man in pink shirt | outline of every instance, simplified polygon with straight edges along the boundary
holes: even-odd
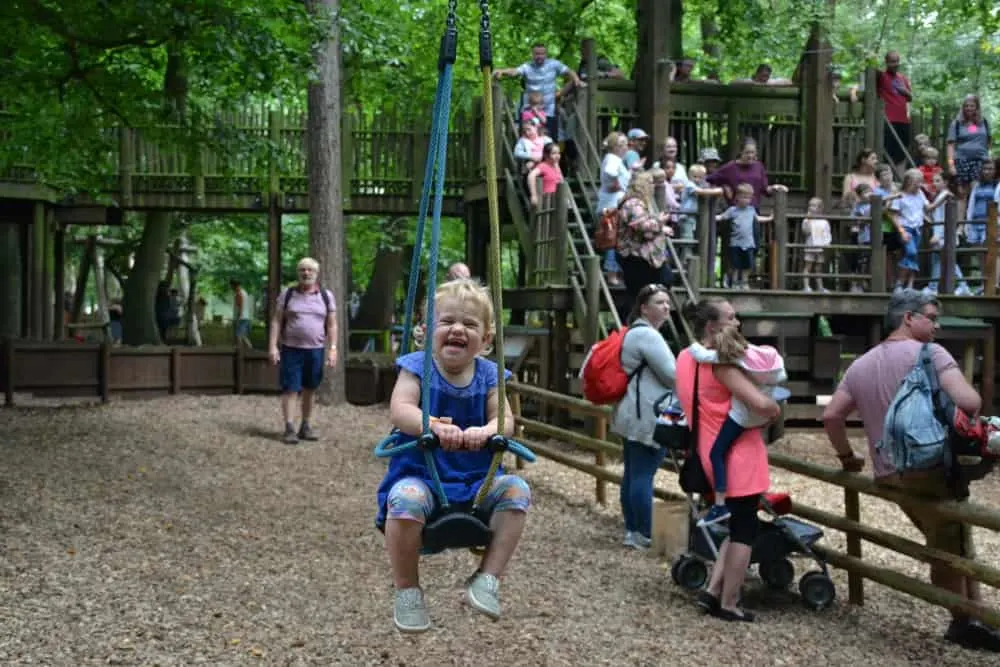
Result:
[[[891,332],[884,341],[853,362],[846,372],[823,416],[826,431],[844,469],[855,472],[863,468],[865,459],[855,455],[847,438],[846,419],[856,409],[863,422],[876,483],[900,490],[925,502],[964,500],[968,489],[957,489],[945,476],[943,468],[900,474],[880,454],[876,447],[883,434],[883,426],[887,412],[904,378],[915,364],[924,343],[930,343],[931,358],[942,390],[968,415],[978,414],[983,400],[965,378],[953,357],[941,346],[932,342],[938,325],[939,305],[936,297],[908,288],[892,295],[885,321]],[[962,523],[920,514],[905,505],[900,507],[926,537],[926,546],[967,558],[974,557],[970,528]],[[1000,633],[958,612],[952,612],[953,618],[944,638],[965,647],[1000,651]],[[931,568],[931,582],[978,603],[981,599],[978,582],[942,564],[933,564]]]
[[[906,155],[911,139],[911,121],[909,111],[909,105],[913,98],[911,84],[907,77],[899,72],[900,56],[897,51],[889,51],[885,57],[886,70],[876,73],[876,91],[884,105],[885,120],[884,145],[887,153],[900,172],[906,168]]]
[[[294,287],[283,290],[278,297],[271,321],[269,343],[269,356],[272,364],[280,365],[281,405],[284,422],[284,441],[288,444],[295,444],[302,440],[318,440],[309,422],[311,416],[315,390],[322,382],[324,365],[333,368],[337,361],[337,337],[336,306],[333,294],[320,286],[318,279],[319,263],[311,258],[304,258],[297,264],[298,284]],[[295,430],[292,419],[292,404],[296,394],[300,395],[301,424],[299,430]]]

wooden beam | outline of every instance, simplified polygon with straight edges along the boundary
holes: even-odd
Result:
[[[275,309],[275,303],[281,290],[281,277],[282,273],[281,260],[282,234],[282,212],[279,201],[272,201],[269,207],[268,216],[268,233],[267,238],[268,260],[267,285],[267,305],[266,309],[268,328]]]
[[[42,202],[36,202],[33,211],[31,240],[32,240],[31,266],[30,337],[40,339],[44,338],[44,316],[43,311],[45,302],[44,293],[46,264],[45,260],[46,244],[46,205]]]
[[[833,169],[833,92],[831,71],[832,51],[821,22],[815,21],[807,46],[804,109],[806,132],[805,140],[806,148],[804,169],[807,194],[821,198],[829,205],[831,201]]]

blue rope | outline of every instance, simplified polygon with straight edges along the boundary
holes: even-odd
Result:
[[[436,127],[442,108],[449,109],[441,104],[444,97],[445,76],[443,72],[439,78],[433,105],[431,131],[422,189],[418,210],[418,217],[415,236],[414,249],[412,254],[405,310],[401,349],[399,354],[404,355],[410,351],[414,311],[421,264],[424,230],[428,209],[434,172],[434,161],[438,148],[439,134]],[[449,88],[452,83],[448,81]]]
[[[445,183],[450,106],[453,76],[452,64],[445,64],[441,76],[443,92],[440,106],[433,121],[432,133],[438,133],[436,149],[437,155],[427,159],[436,159],[436,173],[431,231],[430,252],[427,282],[427,305],[425,323],[425,336],[423,373],[421,383],[422,415],[423,419],[422,430],[426,434],[430,429],[430,382],[433,370],[433,346],[432,342],[434,317],[434,297],[437,286],[437,272],[441,231],[441,221]],[[440,504],[444,508],[450,506],[440,479],[433,452],[425,452],[426,465],[431,474]]]

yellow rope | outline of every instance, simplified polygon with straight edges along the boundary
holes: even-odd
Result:
[[[504,434],[507,399],[506,390],[504,348],[501,263],[499,206],[494,125],[494,108],[492,90],[492,65],[482,66],[484,110],[483,118],[485,143],[485,172],[490,229],[490,252],[492,259],[490,263],[489,279],[495,310],[495,329],[494,348],[496,352],[498,371],[498,385],[497,390],[498,402],[497,433]],[[503,452],[497,452],[492,459],[489,471],[475,499],[476,507],[482,502],[492,486],[492,481],[503,459]]]

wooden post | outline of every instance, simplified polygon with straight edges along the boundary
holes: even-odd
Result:
[[[832,51],[820,21],[815,21],[807,46],[805,86],[804,94],[805,120],[805,182],[807,192],[826,201],[831,201],[833,169],[833,92],[831,71]]]
[[[956,248],[958,220],[958,202],[951,199],[945,203],[944,232],[943,247],[941,253],[941,273],[939,281],[939,294],[951,294],[955,289],[954,278],[956,259]]]
[[[595,477],[595,498],[598,503],[604,507],[607,503],[607,483],[602,477]],[[596,417],[594,420],[593,431],[595,439],[604,440],[607,438],[607,429],[608,423],[606,417]],[[602,468],[606,465],[606,456],[604,451],[595,451],[595,465]]]
[[[281,192],[280,169],[276,151],[272,151],[268,163],[267,201],[270,202],[277,199],[280,205]],[[268,124],[269,140],[272,146],[280,146],[282,126],[282,117],[279,111],[275,110],[270,110],[268,118]]]
[[[740,134],[740,113],[735,103],[731,101],[726,104],[727,128],[727,145],[726,152],[729,160],[734,160],[739,156],[741,139]]]
[[[3,340],[3,351],[5,363],[5,376],[4,380],[5,402],[5,407],[14,407],[15,403],[14,401],[15,359],[15,343],[13,339],[8,338]]]
[[[169,393],[173,395],[180,393],[181,389],[181,347],[173,346],[170,351],[170,384]]]
[[[240,395],[244,393],[245,389],[245,349],[242,344],[236,343],[234,355],[234,393]]]
[[[998,234],[998,209],[996,201],[989,201],[988,206],[987,235],[986,242],[986,256],[983,274],[984,286],[984,294],[987,298],[996,296],[997,288]]]
[[[585,124],[588,136],[592,138],[595,143],[601,140],[598,136],[598,73],[596,47],[595,39],[589,38],[583,40],[581,48],[585,70],[587,77],[588,87],[579,91],[584,97],[584,114],[579,120]],[[585,164],[594,158],[584,143],[582,132],[580,136],[576,137],[580,158]],[[599,174],[599,164],[587,164],[588,168],[584,173]]]
[[[771,276],[771,289],[778,290],[787,290],[786,274],[788,265],[788,252],[787,245],[789,238],[789,231],[787,213],[787,193],[779,191],[774,194],[774,214],[772,248],[773,263],[774,269]]]
[[[268,254],[267,305],[266,309],[267,325],[268,327],[275,310],[275,303],[281,290],[281,278],[282,274],[281,257],[282,235],[282,213],[279,202],[275,201],[269,204],[267,246]]]
[[[32,259],[30,214],[19,221],[18,230],[18,238],[21,262],[20,271],[21,282],[20,291],[20,338],[30,338],[31,332],[31,265]]]
[[[864,578],[856,572],[848,571],[849,603],[860,606],[864,604]],[[844,488],[845,518],[860,523],[860,495],[858,491]],[[847,533],[847,554],[858,559],[862,558],[862,548],[860,535]]]
[[[884,293],[886,289],[886,257],[882,226],[882,211],[883,205],[880,197],[872,195],[870,199],[871,205],[871,252],[870,269],[872,274],[871,279],[871,293]]]
[[[134,151],[135,129],[126,127],[119,127],[119,172],[120,206],[126,207],[132,204],[133,197],[132,184],[132,178],[135,167],[135,158]]]
[[[351,178],[357,167],[355,163],[355,152],[354,147],[356,138],[355,133],[356,119],[353,114],[345,111],[341,117],[341,163],[342,195],[343,205],[346,210],[349,206],[352,190],[352,182]],[[306,140],[310,140],[307,135]]]
[[[568,198],[572,196],[568,184],[564,181],[559,184],[554,197],[554,216],[550,217],[554,223],[555,240],[550,249],[550,255],[552,259],[553,275],[553,284],[568,285],[568,275],[569,233]]]
[[[698,197],[697,203],[698,207],[697,215],[698,219],[696,230],[698,241],[699,263],[699,272],[693,277],[698,288],[712,288],[714,281],[716,241],[713,234],[712,213],[714,206],[714,198],[704,197]]]
[[[511,411],[515,418],[515,423],[522,415],[522,410],[521,395],[516,391],[510,393]],[[521,425],[516,425],[514,431],[514,438],[519,441],[523,439],[524,433],[524,427]],[[515,457],[515,468],[521,471],[525,466],[524,461],[519,457]]]
[[[53,297],[55,290],[55,282],[54,277],[55,269],[54,262],[55,228],[58,224],[55,219],[54,209],[47,209],[43,229],[44,233],[42,299],[41,307],[42,311],[42,339],[47,340],[55,339],[56,314],[54,310],[54,305],[61,300]]]
[[[31,277],[31,337],[38,339],[44,338],[44,334],[45,286],[45,272],[46,264],[45,260],[46,242],[46,211],[44,202],[35,202],[33,209],[32,234]]]
[[[640,44],[645,46],[645,52],[637,54],[636,80],[637,103],[639,114],[639,123],[650,135],[650,146],[656,146],[662,143],[669,133],[670,62],[667,41],[670,32],[672,3],[655,0],[638,0]]]
[[[53,238],[53,252],[54,274],[53,279],[55,298],[53,305],[54,340],[62,340],[66,338],[65,285],[65,227],[61,224],[56,222]]]
[[[864,72],[863,110],[865,125],[864,137],[866,146],[876,151],[881,161],[883,153],[882,130],[883,123],[882,104],[877,92],[877,69],[869,67]]]
[[[991,322],[991,328],[988,336],[983,343],[983,353],[981,391],[984,413],[989,414],[993,414],[993,409],[995,397],[996,355],[996,338],[997,334],[996,325]]]
[[[99,355],[98,392],[102,403],[108,403],[110,394],[111,358],[111,345],[109,341],[105,340],[100,344],[99,351]]]

